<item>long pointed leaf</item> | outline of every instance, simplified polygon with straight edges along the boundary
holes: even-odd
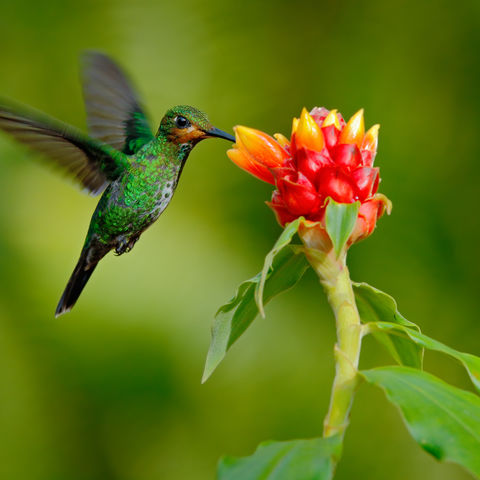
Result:
[[[360,372],[367,382],[380,387],[384,390],[389,400],[399,408],[409,431],[422,448],[438,459],[458,463],[476,475],[480,477],[480,397],[474,394],[449,385],[430,374],[412,368],[395,366],[378,368]]]
[[[376,322],[388,322],[397,324],[416,331],[420,331],[419,327],[402,316],[398,310],[396,302],[392,297],[381,291],[365,283],[354,283],[353,286],[357,306],[363,323]],[[376,339],[387,349],[395,360],[402,365],[418,368],[422,368],[423,352],[422,347],[413,343],[406,339],[377,330],[373,334]]]
[[[261,278],[261,273],[240,285],[235,296],[218,310],[212,329],[212,337],[206,361],[202,382],[206,381],[225,356],[227,351],[244,332],[253,321],[259,312],[254,296],[255,289]],[[293,287],[302,277],[309,265],[304,255],[300,253],[296,253],[293,248],[289,247],[281,250],[273,259],[272,268],[266,276],[265,281],[264,302],[266,303],[276,295]]]
[[[460,362],[467,371],[476,389],[480,392],[480,358],[474,355],[468,353],[460,352],[422,333],[402,325],[383,322],[368,324],[368,332],[380,332],[385,333],[387,332],[391,335],[397,335],[407,339],[420,347],[446,354]]]
[[[219,463],[217,475],[217,480],[330,480],[333,476],[336,460],[340,456],[341,440],[337,437],[306,440],[297,440],[282,442],[267,442],[260,444],[253,455],[241,458],[225,457]]]
[[[291,242],[293,236],[297,233],[300,223],[304,221],[304,217],[300,217],[287,225],[278,239],[270,252],[266,255],[263,268],[260,276],[260,280],[256,283],[255,290],[255,300],[261,315],[265,318],[263,300],[265,283],[268,275],[271,271],[273,267],[273,262],[276,255]]]

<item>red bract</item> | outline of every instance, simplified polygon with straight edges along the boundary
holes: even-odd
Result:
[[[235,127],[236,143],[228,155],[236,164],[258,178],[276,186],[268,205],[275,212],[277,219],[282,226],[301,216],[305,217],[308,227],[319,231],[325,231],[325,212],[329,199],[342,203],[360,202],[359,214],[354,230],[349,239],[349,245],[371,234],[379,217],[391,207],[387,197],[377,193],[379,181],[379,169],[373,167],[378,141],[378,125],[373,126],[366,134],[364,128],[363,109],[358,112],[346,123],[338,112],[316,107],[309,113],[304,108],[299,119],[294,118],[290,140],[278,133],[274,138],[260,131],[241,126]]]
[[[301,172],[293,169],[275,168],[276,183],[280,197],[287,209],[292,215],[299,216],[316,212],[320,206],[320,198],[314,186],[306,176]]]

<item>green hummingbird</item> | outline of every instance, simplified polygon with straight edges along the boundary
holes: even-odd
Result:
[[[103,193],[93,214],[80,257],[56,308],[55,317],[71,310],[100,260],[113,248],[118,256],[130,251],[140,236],[161,214],[170,203],[189,153],[198,142],[208,137],[218,137],[234,142],[233,136],[212,126],[205,114],[191,106],[175,106],[166,112],[155,136],[151,131],[148,120],[141,103],[127,76],[111,58],[99,52],[88,52],[83,55],[83,90],[87,114],[88,136],[74,128],[36,111],[5,102],[0,102],[0,128],[28,146],[41,153],[54,164],[73,177],[88,191],[94,195]]]

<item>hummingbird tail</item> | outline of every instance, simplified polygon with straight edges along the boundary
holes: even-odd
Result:
[[[56,309],[55,316],[56,317],[69,312],[75,304],[98,263],[109,250],[104,247],[101,249],[91,246],[83,249],[77,264],[69,280]]]

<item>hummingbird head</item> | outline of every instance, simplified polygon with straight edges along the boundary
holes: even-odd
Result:
[[[174,107],[167,111],[161,122],[157,135],[163,134],[169,141],[179,145],[188,144],[193,146],[200,141],[206,138],[213,137],[219,137],[234,142],[235,138],[231,135],[221,130],[216,128],[210,123],[206,114],[193,107],[181,105]]]

